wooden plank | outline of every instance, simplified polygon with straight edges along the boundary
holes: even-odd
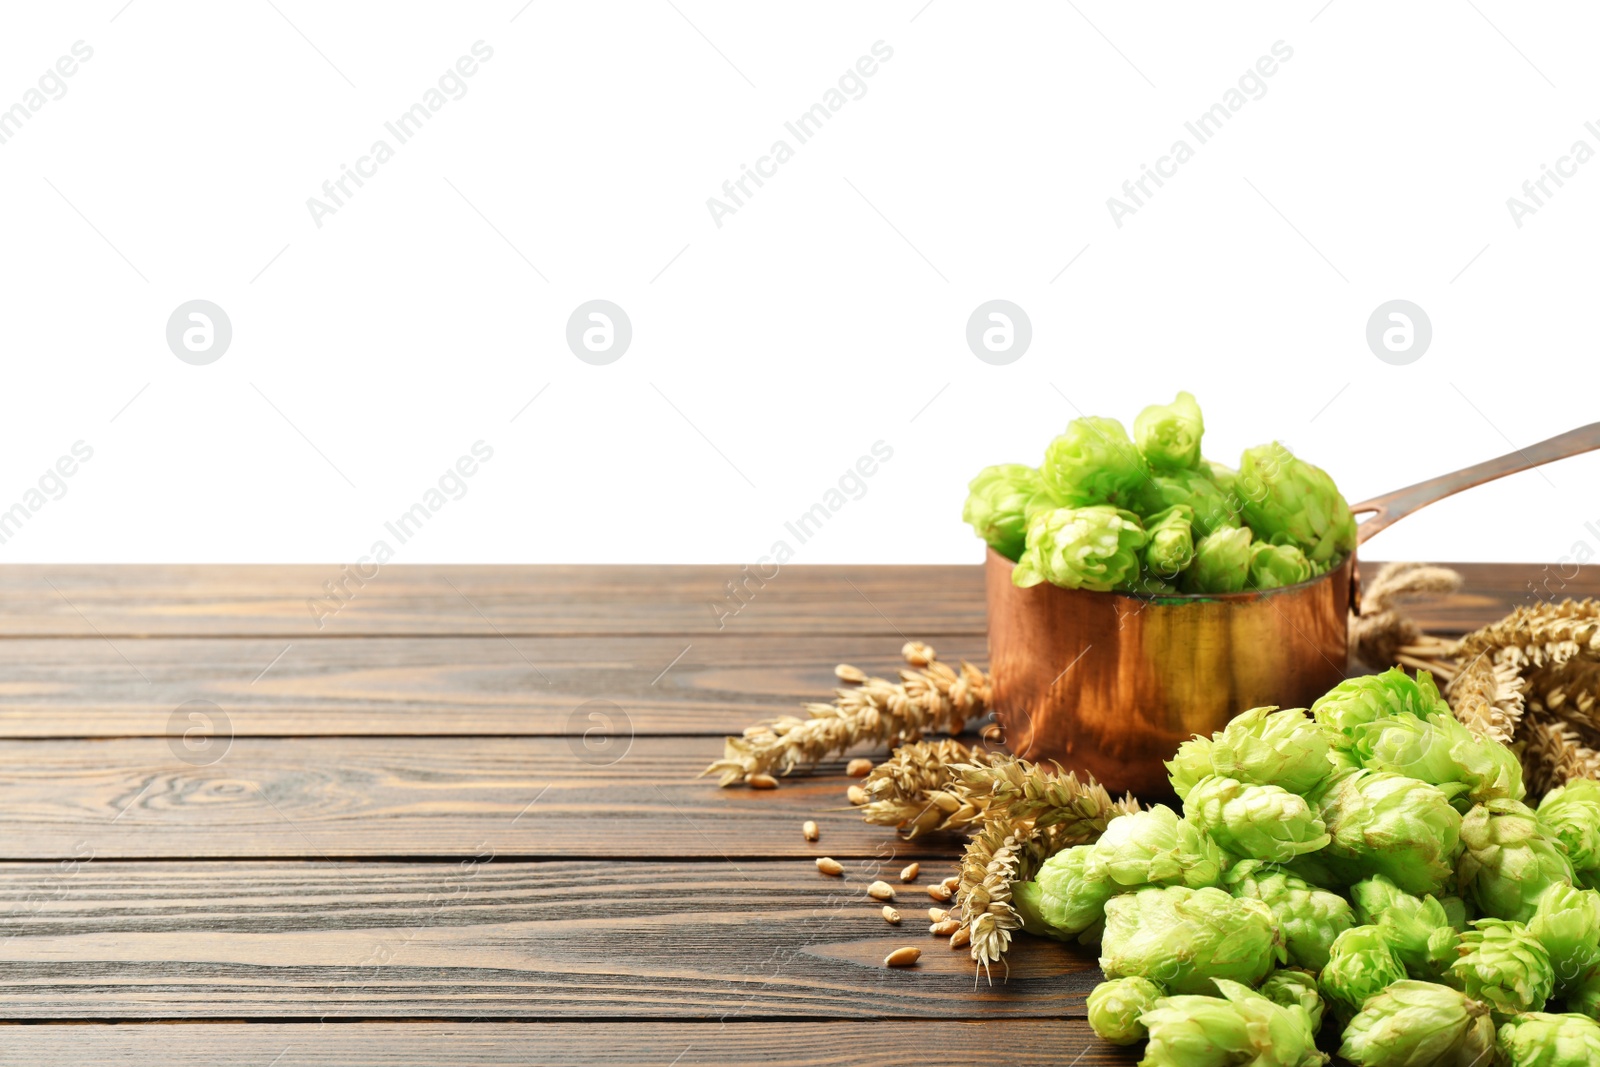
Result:
[[[891,678],[903,666],[898,635],[785,636],[728,634],[698,636],[369,638],[356,640],[287,640],[279,638],[119,639],[114,648],[97,639],[0,639],[0,737],[68,737],[167,736],[179,706],[190,700],[209,700],[223,709],[236,736],[415,734],[555,735],[584,733],[594,726],[589,711],[615,712],[587,701],[607,701],[621,709],[637,734],[734,734],[759,719],[797,712],[800,702],[827,699],[836,685],[833,666],[846,661]],[[951,636],[936,645],[945,658],[986,661],[985,641],[979,636]]]
[[[1122,1067],[1136,1063],[1140,1052],[1099,1042],[1083,1020],[921,1020],[911,1023],[876,1021],[701,1023],[412,1023],[368,1022],[333,1025],[271,1023],[0,1027],[0,1060],[9,1063],[68,1063],[90,1067],[160,1062],[175,1067],[237,1067],[240,1063],[279,1067],[434,1067],[443,1062],[478,1067],[614,1065],[618,1067],[748,1067],[828,1067],[869,1061],[883,1067],[926,1067],[930,1064],[1004,1064],[1019,1067]]]
[[[688,634],[738,633],[971,634],[984,631],[981,567],[789,566],[764,583],[731,566],[386,566],[364,585],[344,579],[338,566],[278,565],[16,565],[0,567],[0,635],[53,636],[329,636],[432,634]],[[326,583],[345,582],[340,601],[327,599]],[[737,600],[727,590],[729,582],[739,583]]]
[[[928,637],[985,632],[982,568],[975,566],[788,566],[766,583],[746,581],[740,566],[388,566],[363,585],[346,580],[337,566],[147,565],[11,565],[0,568],[0,636],[282,636],[289,639],[319,636],[473,634],[634,634],[791,633],[841,633]],[[1457,631],[1490,622],[1517,604],[1541,598],[1600,595],[1600,566],[1562,569],[1535,564],[1452,564],[1465,575],[1470,596],[1419,600],[1414,615],[1425,627]],[[314,610],[328,583],[345,580],[346,601],[330,616]],[[741,584],[742,608],[727,598],[729,581]],[[1382,564],[1365,562],[1366,574]]]
[[[841,761],[824,764],[821,775],[790,778],[779,790],[724,789],[696,776],[722,748],[713,738],[633,738],[621,732],[606,738],[237,738],[190,751],[181,738],[135,738],[94,741],[0,740],[0,859],[63,859],[91,849],[98,858],[475,856],[482,852],[521,857],[606,856],[870,856],[896,847],[889,829],[865,825],[845,801]],[[917,855],[953,854],[956,842],[927,840],[916,844]],[[823,828],[821,843],[805,842],[798,827],[812,818]]]
[[[890,927],[865,891],[870,880],[896,869],[895,859],[852,863],[843,879],[824,877],[807,861],[462,863],[442,864],[281,862],[119,863],[94,859],[68,866],[0,864],[0,894],[8,936],[0,941],[0,1014],[9,1019],[124,1018],[587,1018],[686,1019],[1083,1017],[1084,998],[1100,977],[1091,950],[1030,937],[1012,953],[1008,980],[976,983],[969,955],[926,933],[926,897],[918,887],[903,887],[906,922]],[[908,944],[925,950],[916,968],[886,969],[886,953]]]

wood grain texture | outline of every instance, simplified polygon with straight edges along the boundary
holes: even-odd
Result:
[[[68,859],[86,842],[100,858],[263,857],[465,857],[487,848],[502,856],[865,856],[894,841],[888,828],[866,826],[847,803],[841,761],[824,764],[817,775],[796,776],[775,790],[724,788],[696,776],[722,748],[715,739],[630,737],[623,731],[602,738],[237,738],[189,758],[221,758],[203,767],[181,761],[182,738],[140,738],[87,741],[0,741],[0,859]],[[816,819],[824,833],[819,843],[806,842],[798,830],[805,819]],[[953,853],[956,841],[917,843],[921,854]]]
[[[0,639],[0,737],[74,737],[167,736],[177,706],[194,699],[213,701],[226,712],[235,736],[398,735],[580,735],[593,726],[584,702],[603,699],[621,707],[638,735],[736,733],[758,719],[799,712],[801,702],[826,699],[837,684],[833,667],[845,661],[890,678],[903,666],[898,635],[737,635],[732,633],[694,636],[370,638],[351,640],[256,638],[118,639],[114,648],[97,639]],[[950,636],[937,641],[942,657],[986,662],[982,636]]]
[[[26,565],[0,566],[0,634],[108,637],[151,635],[329,637],[420,634],[671,634],[753,633],[974,634],[984,631],[979,567],[788,566],[766,583],[747,578],[740,564],[721,566],[386,566],[366,584],[347,581],[337,565],[154,565],[150,566]],[[338,601],[315,602],[329,595],[325,584],[344,582]],[[726,586],[738,583],[736,600]]]
[[[903,886],[906,922],[890,927],[865,891],[869,881],[898,869],[898,857],[849,864],[844,878],[827,878],[806,861],[464,863],[452,864],[261,862],[128,864],[92,859],[67,866],[0,864],[0,907],[7,935],[0,943],[0,1004],[9,1018],[518,1017],[532,1019],[629,1017],[713,1019],[730,1023],[767,1018],[1079,1017],[1099,974],[1091,951],[1031,938],[1012,955],[1009,980],[975,984],[972,959],[927,932],[923,889]],[[888,952],[907,944],[925,950],[916,968],[890,969],[881,964]]]
[[[1038,1020],[818,1022],[680,1023],[483,1023],[201,1024],[0,1027],[0,1063],[68,1063],[90,1067],[160,1062],[175,1067],[324,1067],[433,1067],[444,1062],[476,1067],[613,1065],[619,1067],[831,1067],[868,1062],[883,1067],[955,1067],[1009,1065],[1020,1067],[1124,1067],[1136,1063],[1139,1053],[1099,1042],[1083,1020]]]
[[[982,566],[789,566],[767,583],[741,585],[742,608],[719,623],[719,606],[732,611],[726,584],[745,581],[741,566],[388,566],[360,587],[348,583],[347,603],[319,622],[308,602],[326,595],[323,584],[342,580],[339,566],[151,565],[146,566],[20,565],[0,566],[0,635],[112,638],[144,635],[330,637],[373,635],[656,634],[694,636],[721,632],[871,634],[931,639],[946,634],[979,635],[985,631]],[[1560,568],[1538,564],[1451,564],[1465,575],[1469,596],[1420,599],[1412,613],[1427,628],[1457,631],[1484,624],[1518,604],[1538,599],[1600,595],[1600,566]],[[1363,561],[1363,571],[1373,574],[1381,563]]]

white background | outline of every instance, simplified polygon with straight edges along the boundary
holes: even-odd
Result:
[[[0,151],[4,389],[0,422],[0,509],[11,505],[79,438],[95,456],[0,552],[3,561],[354,561],[478,439],[495,456],[396,558],[402,562],[748,562],[788,539],[798,562],[975,562],[981,547],[959,519],[967,479],[986,463],[1032,461],[1078,411],[1122,418],[1187,387],[1204,403],[1213,459],[1276,436],[1330,471],[1353,502],[1600,418],[1594,320],[1600,160],[1589,164],[1518,229],[1505,202],[1600,121],[1599,16],[1589,5],[1475,3],[981,4],[954,0],[776,5],[690,0],[417,4],[106,2],[8,7],[0,48],[0,108],[14,103],[79,39],[95,55]],[[1408,520],[1366,550],[1385,558],[1553,560],[1600,540],[1600,454],[1481,489]],[[1294,57],[1143,209],[1116,228],[1105,205],[1281,39]],[[320,230],[305,205],[481,39],[495,56]],[[880,39],[894,57],[720,229],[705,202],[758,157]],[[1415,300],[1432,317],[1433,346],[1409,367],[1380,363],[1363,340],[1368,314],[1391,298]],[[628,310],[635,339],[617,363],[591,367],[566,350],[564,326],[575,306],[598,296]],[[990,298],[1014,300],[1032,317],[1033,347],[1008,367],[982,364],[964,343],[967,316]],[[219,303],[233,323],[233,346],[209,367],[183,364],[165,346],[168,314],[194,297]],[[879,439],[895,451],[867,488],[804,546],[783,530]]]

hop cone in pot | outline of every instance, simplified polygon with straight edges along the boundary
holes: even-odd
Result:
[[[1028,523],[1025,547],[1013,571],[1013,584],[1025,588],[1045,582],[1067,588],[1106,591],[1137,579],[1140,567],[1140,549],[1145,545],[1145,533],[1134,514],[1105,504],[1073,508],[1065,507],[1035,513]]]

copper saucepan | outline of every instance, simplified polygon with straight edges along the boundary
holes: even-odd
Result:
[[[989,549],[986,564],[988,638],[996,713],[1010,750],[1025,758],[1059,761],[1064,767],[1088,772],[1112,791],[1155,797],[1171,794],[1163,763],[1188,736],[1216,731],[1241,710],[1260,705],[1306,706],[1345,676],[1347,661],[1347,614],[1359,600],[1359,575],[1355,552],[1327,574],[1291,587],[1235,594],[1154,596],[1066,589],[1048,584],[1019,589],[1011,583],[1013,563]],[[1372,515],[1358,526],[1359,543],[1427,504],[1496,478],[1600,448],[1600,423],[1594,423],[1494,459],[1353,505],[1353,515]]]

